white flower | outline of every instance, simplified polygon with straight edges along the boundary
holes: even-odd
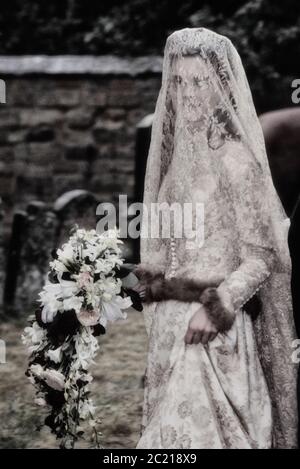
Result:
[[[79,414],[82,419],[86,419],[88,417],[92,418],[94,416],[96,408],[90,398],[86,400],[80,402],[79,409]]]
[[[120,319],[126,319],[128,315],[124,312],[122,312],[122,309],[125,309],[131,306],[132,304],[130,297],[122,298],[118,296],[108,303],[109,302],[102,301],[102,306],[100,323],[105,327],[108,322],[114,322]]]
[[[42,310],[41,314],[41,318],[43,323],[48,323],[53,322],[53,320],[57,313],[62,307],[62,303],[61,302],[57,302],[57,303],[50,305],[52,304],[45,305]]]
[[[110,293],[104,292],[102,296],[102,299],[107,302],[110,302],[112,299],[112,295]]]
[[[30,366],[30,371],[35,377],[40,378],[42,379],[44,375],[44,370],[41,365],[37,364],[34,364]]]
[[[63,305],[61,299],[60,300],[61,294],[61,286],[58,284],[53,284],[49,282],[44,286],[43,290],[39,293],[40,301],[43,306],[42,315],[42,321],[45,323],[52,322],[57,312],[61,310]]]
[[[63,302],[63,306],[64,310],[68,311],[69,310],[74,309],[76,313],[78,313],[82,307],[82,304],[84,300],[84,297],[82,296],[76,297],[78,296],[75,296],[64,300]]]
[[[59,283],[46,283],[43,289],[39,295],[43,304],[50,301],[50,302],[54,300],[67,298],[78,292],[78,288],[75,282],[70,281],[62,280],[61,275],[58,275]]]
[[[29,352],[31,353],[38,349],[41,344],[42,346],[42,344],[46,337],[46,331],[40,327],[36,321],[31,325],[33,326],[29,327],[25,327],[23,334],[21,337],[24,344],[24,345],[28,346]]]
[[[111,271],[113,267],[113,266],[109,259],[104,259],[100,258],[102,259],[97,259],[95,263],[95,271],[96,273],[100,273],[109,274]]]
[[[93,269],[92,265],[86,264],[82,264],[80,267],[80,273],[90,272],[89,273],[91,274],[93,270]],[[72,276],[75,277],[75,275]]]
[[[120,230],[119,229],[115,227],[115,228],[107,230],[101,233],[100,236],[104,239],[106,244],[109,244],[109,242],[122,243],[123,243],[123,241],[119,239],[120,234]]]
[[[54,389],[60,391],[64,390],[65,382],[65,378],[63,374],[56,370],[52,369],[48,369],[44,371],[44,373],[43,377],[48,386],[49,386]]]
[[[62,359],[62,346],[61,346],[54,350],[48,350],[48,352],[46,354],[47,357],[55,363],[60,363]]]
[[[122,280],[112,277],[106,277],[108,278],[101,279],[97,282],[96,283],[99,293],[102,292],[103,295],[103,293],[110,294],[113,296],[118,295],[120,292],[122,284]]]
[[[99,308],[100,302],[100,298],[101,290],[100,292],[96,284],[91,284],[90,288],[85,291],[85,297],[87,304],[88,304],[92,305],[93,309],[98,310]]]
[[[70,241],[77,243],[79,239],[85,241],[94,242],[92,241],[97,240],[98,236],[95,229],[88,230],[82,229],[77,229],[75,233],[71,236]]]
[[[49,265],[50,265],[51,269],[55,271],[57,273],[63,273],[68,271],[68,270],[65,264],[59,260],[58,259],[54,259],[56,260],[51,261]]]
[[[77,333],[75,340],[75,345],[76,353],[73,358],[75,359],[72,365],[72,372],[77,373],[79,369],[87,370],[90,365],[94,363],[93,358],[94,358],[99,347],[98,341],[93,335],[91,329],[87,327],[83,329],[80,333]],[[84,379],[87,380],[87,376],[85,374]]]
[[[78,286],[75,281],[69,280],[65,280],[62,278],[62,274],[58,274],[59,286],[60,284],[61,290],[61,294],[63,298],[67,298],[70,297],[79,292],[79,290]]]
[[[75,252],[73,246],[68,243],[67,243],[62,246],[62,249],[58,249],[57,252],[58,260],[60,261],[64,264],[73,263],[75,259],[75,257],[77,253]]]
[[[47,323],[52,322],[54,318],[59,311],[63,312],[64,308],[64,301],[67,299],[74,298],[78,291],[78,287],[75,282],[62,280],[61,275],[62,274],[58,274],[59,283],[53,284],[49,282],[45,285],[43,289],[40,293],[40,301],[43,305],[42,316],[42,322]]]
[[[96,258],[102,250],[102,246],[98,245],[94,245],[90,243],[83,249],[83,256],[84,258],[88,257],[88,259],[92,262],[94,262]]]

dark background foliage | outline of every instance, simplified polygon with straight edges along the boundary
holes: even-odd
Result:
[[[127,2],[119,0],[99,0],[95,1],[71,0],[35,0],[31,1],[17,0],[1,0],[0,9],[0,54],[115,54],[131,56],[153,54],[162,54],[165,41],[168,34],[178,28],[206,26],[230,37],[238,49],[244,62],[259,111],[274,109],[290,105],[291,81],[299,72],[300,42],[300,4],[299,0],[209,0],[196,1],[192,0],[132,0]]]

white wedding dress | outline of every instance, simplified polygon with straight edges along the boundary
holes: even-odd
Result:
[[[206,346],[199,344],[185,345],[184,338],[190,319],[199,306],[197,302],[191,303],[169,300],[144,306],[144,314],[149,335],[149,349],[145,385],[145,393],[143,415],[143,434],[136,448],[270,448],[272,444],[272,431],[273,427],[271,405],[268,389],[260,362],[251,318],[240,307],[233,328],[224,336],[220,335]],[[205,242],[201,250],[201,260],[196,267],[202,278],[214,279],[220,276],[226,278],[230,271],[234,269],[232,248],[233,244],[233,230],[225,229],[233,222],[229,219],[218,224],[213,207],[222,195],[219,187],[213,183],[210,188],[206,182],[205,191],[207,214],[205,210],[205,225],[216,227],[210,232],[206,230]],[[258,288],[269,274],[263,263],[257,262],[249,265],[239,276],[238,285],[231,286],[242,290],[243,302]],[[240,175],[234,170],[235,158],[240,152],[240,146],[227,143],[222,149],[222,159],[231,177],[240,179]],[[180,276],[196,277],[196,273],[192,271],[192,263],[184,270],[178,266],[177,256],[172,256],[173,260],[166,271],[166,276],[171,277],[173,268]],[[164,200],[169,196],[163,189],[167,186],[163,184],[157,201]],[[176,239],[170,242],[176,247]]]
[[[143,416],[143,432],[136,448],[218,449],[225,448],[270,448],[272,443],[272,425],[271,404],[267,386],[259,360],[253,329],[250,317],[241,310],[233,327],[225,338],[219,336],[206,346],[199,344],[185,345],[184,338],[190,318],[199,306],[196,302],[190,304],[177,301],[160,302],[155,308],[149,340],[149,351],[146,377]]]
[[[185,345],[184,338],[189,321],[200,304],[169,300],[145,305],[143,310],[149,341],[141,437],[136,448],[294,448],[297,443],[296,367],[291,361],[292,341],[296,336],[293,322],[290,289],[290,260],[287,244],[286,216],[273,185],[266,155],[262,132],[255,111],[248,83],[238,54],[230,40],[204,28],[188,28],[174,33],[168,38],[165,49],[162,84],[156,107],[145,180],[144,204],[149,213],[152,202],[204,203],[204,242],[201,246],[189,240],[188,249],[185,238],[156,238],[141,236],[141,264],[150,269],[163,271],[167,277],[177,276],[217,282],[219,294],[236,317],[233,327],[227,334],[218,336],[206,346],[199,344]],[[255,322],[242,307],[257,292],[263,305]],[[148,224],[144,211],[142,229]]]

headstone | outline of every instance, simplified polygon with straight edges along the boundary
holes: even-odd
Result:
[[[54,205],[54,210],[57,215],[59,224],[58,229],[57,246],[61,246],[69,238],[71,229],[78,225],[79,228],[90,229],[96,229],[99,218],[97,214],[97,208],[99,204],[99,201],[93,193],[83,190],[74,190],[65,193],[57,199]],[[132,253],[128,244],[128,240],[123,239],[124,244],[121,245],[122,251],[122,256],[128,263],[132,258]],[[116,207],[116,216],[117,214],[116,226],[118,227],[118,207]]]
[[[96,212],[97,206],[99,202],[94,194],[88,191],[82,190],[73,190],[65,193],[57,199],[54,205],[54,212],[56,213],[58,220],[58,225],[57,246],[59,246],[66,241],[69,237],[71,229],[76,225],[81,228],[90,229],[96,229],[97,219]]]
[[[5,310],[10,312],[13,309],[18,276],[20,269],[21,250],[22,250],[23,241],[25,238],[25,229],[27,214],[25,211],[17,211],[14,215],[10,240],[7,252],[6,270],[6,274],[4,292],[4,304]]]
[[[35,201],[28,204],[26,212],[18,212],[14,218],[14,223],[8,262],[5,296],[6,303],[11,314],[28,314],[32,312],[37,304],[38,294],[42,287],[46,279],[46,275],[49,269],[49,262],[51,258],[51,252],[55,246],[57,229],[57,220],[55,214],[51,211],[47,205],[42,202]]]

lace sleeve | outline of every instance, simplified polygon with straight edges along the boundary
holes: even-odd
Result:
[[[272,241],[272,229],[270,217],[270,212],[267,197],[263,200],[257,195],[262,193],[262,189],[265,183],[262,172],[249,164],[235,165],[233,168],[229,163],[228,174],[235,201],[233,205],[234,209],[238,232],[240,259],[240,265],[221,283],[217,289],[220,298],[226,308],[234,315],[259,289],[270,275],[274,267],[276,255]],[[242,159],[246,162],[246,157]]]
[[[268,263],[264,260],[264,256],[258,256],[249,258],[242,262],[238,269],[222,282],[217,289],[219,295],[226,309],[233,314],[236,314],[260,288],[271,273]]]

